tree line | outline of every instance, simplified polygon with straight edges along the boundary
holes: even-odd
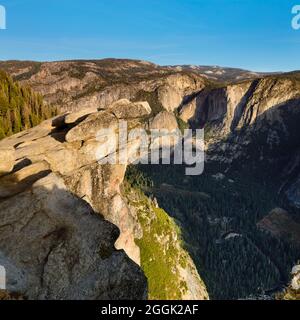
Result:
[[[44,120],[51,118],[57,114],[57,109],[44,103],[41,95],[36,93],[30,88],[27,86],[23,86],[13,80],[8,74],[1,70],[0,71],[0,139],[4,138],[35,126]]]

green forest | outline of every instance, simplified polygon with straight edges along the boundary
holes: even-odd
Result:
[[[9,76],[5,72],[0,70],[0,140],[11,135],[30,128],[37,125],[42,121],[58,114],[56,108],[50,106],[43,103],[42,95],[33,92],[29,87],[23,86],[16,82]]]
[[[262,231],[257,226],[257,222],[279,204],[276,194],[271,186],[248,178],[242,173],[219,180],[213,177],[218,168],[211,168],[207,166],[204,174],[200,176],[186,177],[182,166],[141,165],[128,167],[127,178],[135,188],[139,188],[148,194],[156,197],[160,206],[174,219],[181,230],[186,250],[190,253],[207,288],[211,299],[242,299],[251,296],[278,290],[288,282],[292,266],[297,262],[299,251],[289,243],[281,241]]]

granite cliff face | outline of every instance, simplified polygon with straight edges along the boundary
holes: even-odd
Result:
[[[212,89],[205,89],[195,96],[193,100],[183,106],[180,111],[180,116],[184,121],[188,121],[195,127],[205,128],[206,136],[206,144],[208,151],[208,158],[217,159],[222,162],[230,164],[235,160],[239,160],[244,157],[254,157],[261,162],[271,162],[285,157],[285,161],[292,161],[296,156],[299,145],[297,137],[297,122],[299,117],[300,83],[299,78],[286,75],[278,77],[268,77]],[[256,143],[257,147],[248,152]]]
[[[192,122],[197,125],[203,126],[206,124],[212,124],[218,127],[219,131],[218,136],[222,135],[225,136],[243,128],[252,127],[254,123],[261,126],[267,123],[271,125],[281,118],[276,117],[281,108],[289,105],[295,100],[299,99],[299,81],[290,77],[268,77],[226,86],[218,88],[204,90],[194,97],[192,101],[182,107],[180,113],[183,120]]]

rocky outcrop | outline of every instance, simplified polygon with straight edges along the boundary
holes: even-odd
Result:
[[[7,269],[7,289],[30,299],[142,299],[146,297],[146,280],[140,268],[132,260],[139,262],[139,250],[134,241],[135,220],[122,198],[119,187],[123,180],[126,165],[98,164],[97,149],[101,144],[96,137],[98,130],[107,127],[114,131],[118,119],[116,115],[123,116],[118,107],[112,106],[109,111],[98,111],[69,115],[65,115],[46,121],[34,128],[0,141],[0,149],[13,151],[14,157],[10,161],[10,166],[3,169],[6,174],[0,178],[0,264]],[[150,112],[149,106],[145,103],[134,104],[137,109],[134,117],[144,116]],[[135,118],[134,126],[139,123]]]
[[[288,287],[281,293],[277,295],[277,299],[280,300],[300,300],[300,265],[298,264],[293,267],[291,273],[291,280]]]
[[[294,290],[299,292],[300,290],[300,265],[295,265],[297,266],[294,266],[291,273],[293,277],[291,283],[291,288]]]

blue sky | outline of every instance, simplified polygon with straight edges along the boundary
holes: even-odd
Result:
[[[0,0],[0,4],[5,6],[7,13],[7,30],[0,30],[0,60],[14,59],[47,61],[52,60],[103,58],[107,57],[143,59],[160,64],[185,64],[218,65],[245,68],[258,71],[283,71],[300,69],[300,31],[291,29],[292,9],[293,5],[300,4],[300,0],[147,0],[50,0],[46,1],[28,0]]]

